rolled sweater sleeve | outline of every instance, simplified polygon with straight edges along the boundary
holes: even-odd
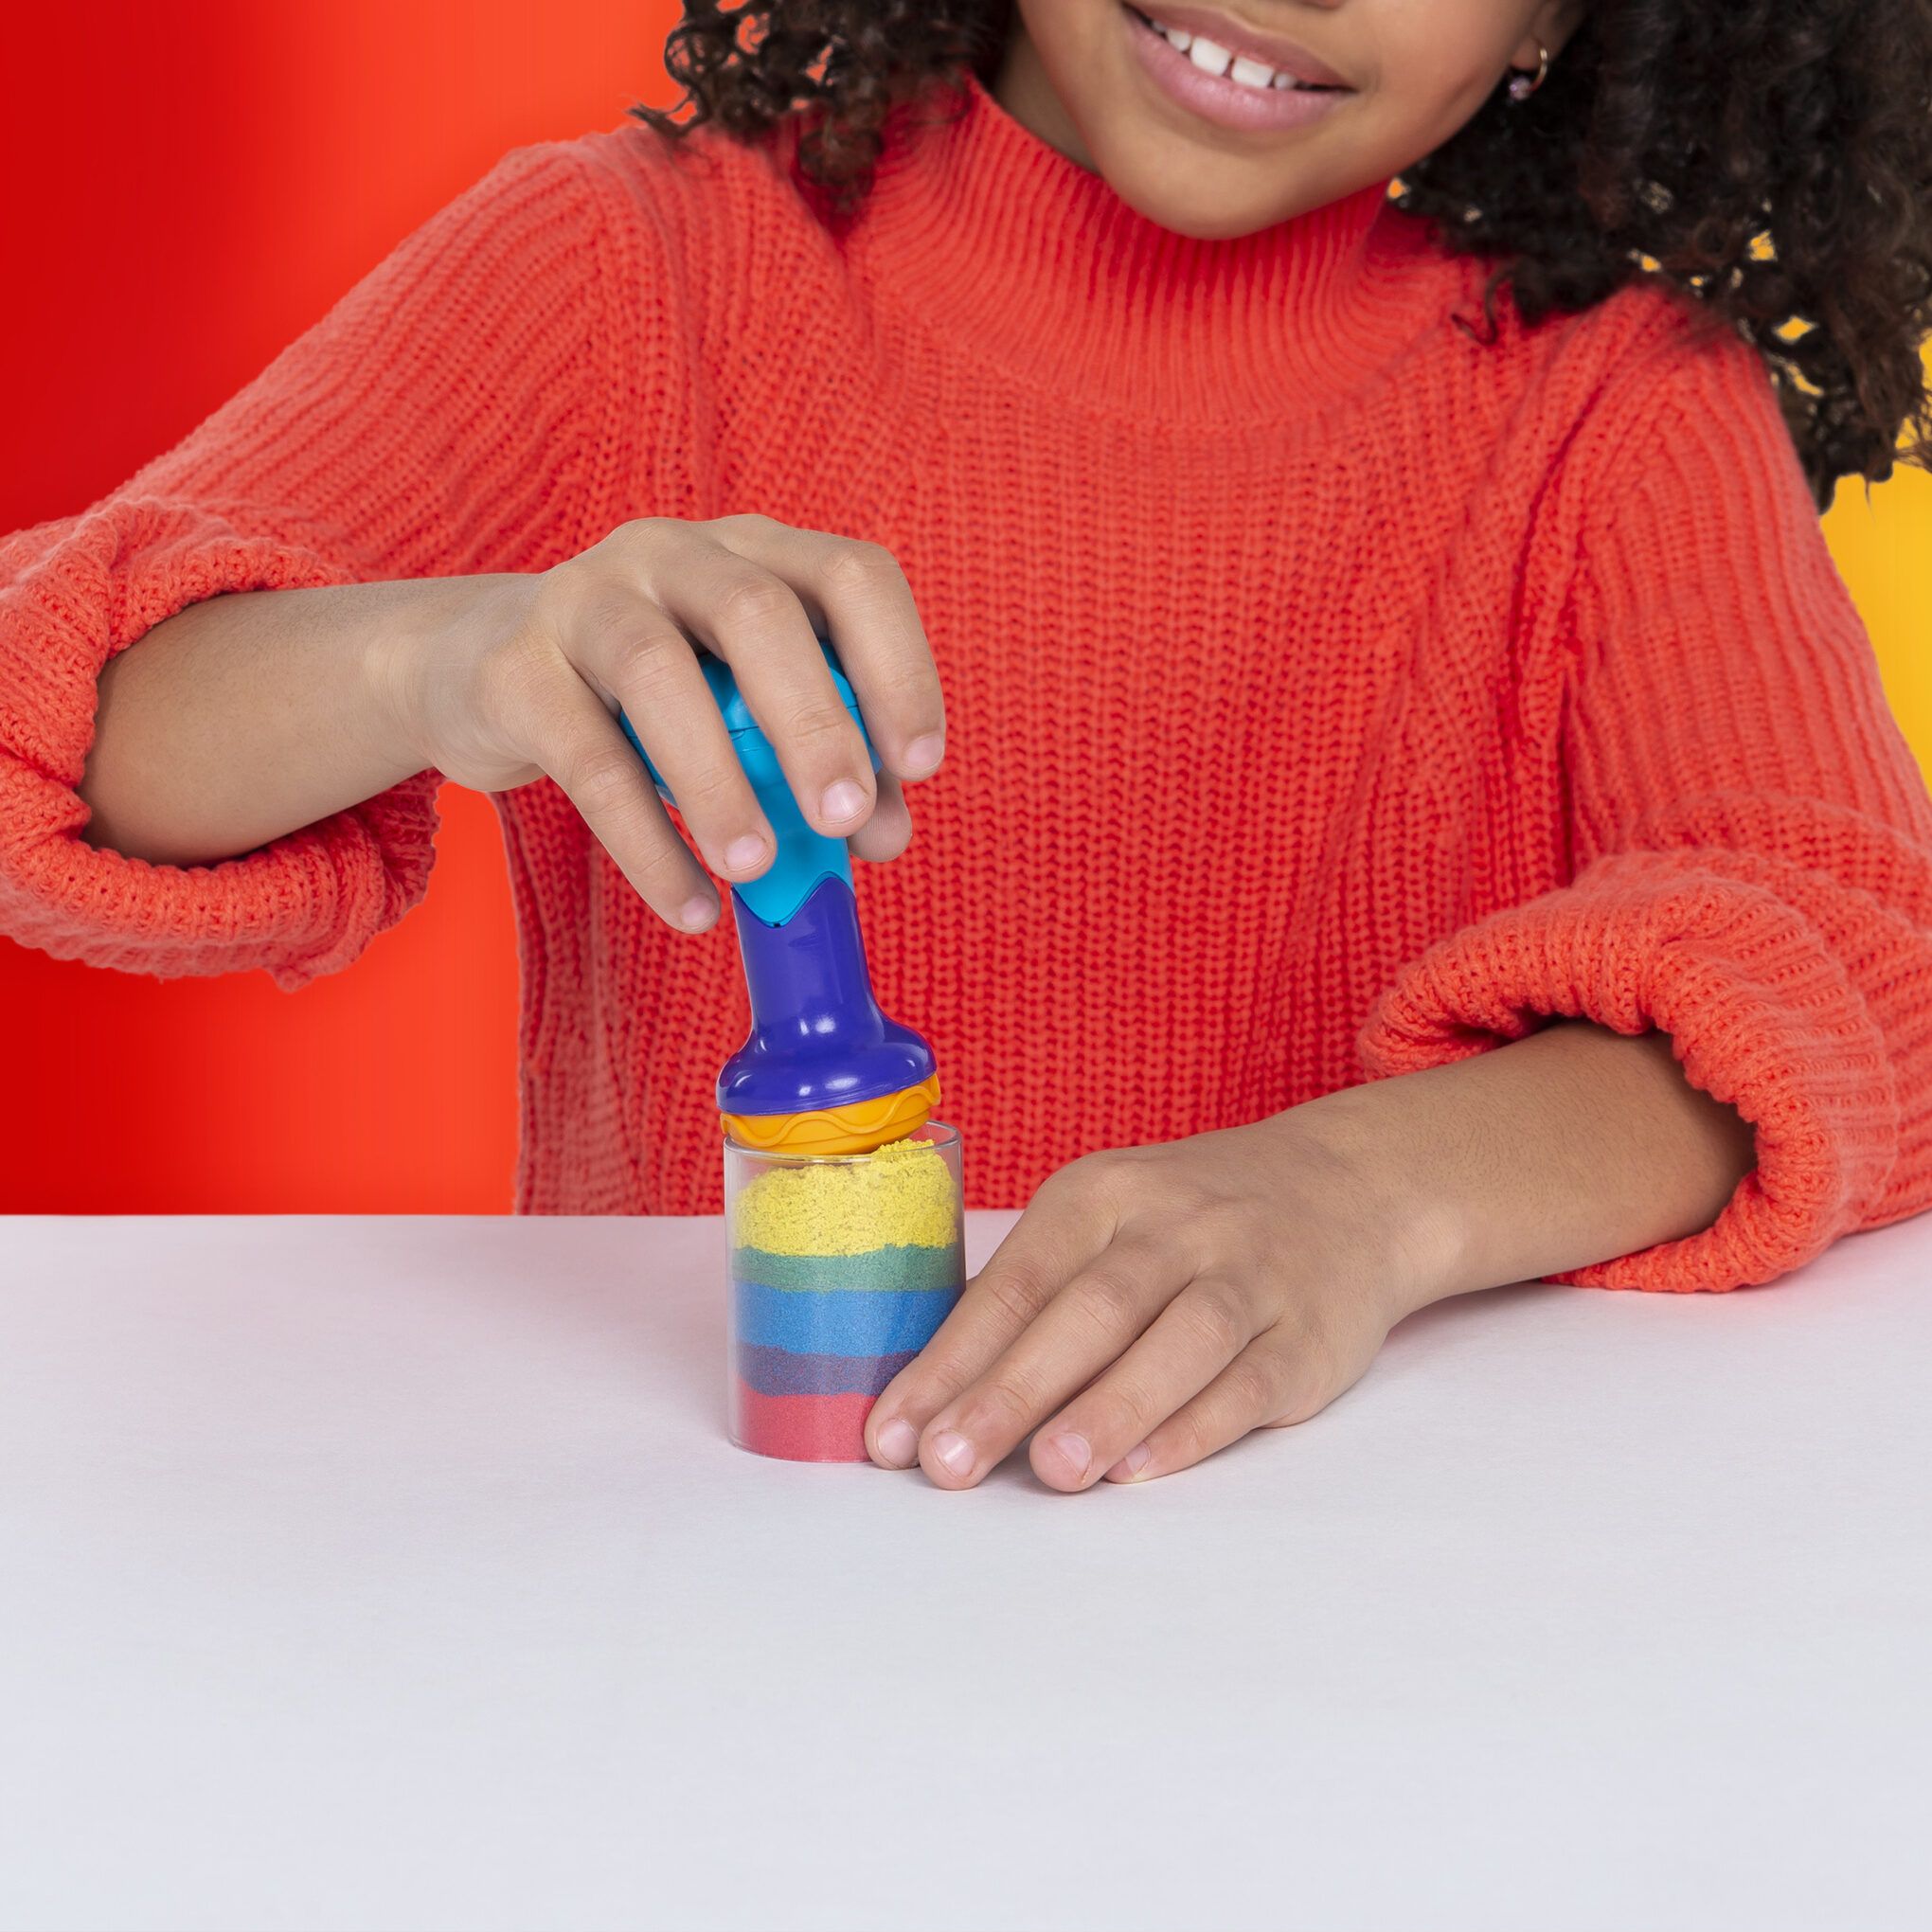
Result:
[[[263,968],[288,991],[347,964],[423,896],[433,861],[439,773],[429,768],[347,810],[217,865],[164,866],[91,846],[78,835],[91,814],[77,792],[93,742],[99,672],[114,654],[188,604],[224,593],[539,567],[604,533],[614,454],[608,422],[622,391],[611,364],[620,239],[604,218],[610,198],[570,142],[519,149],[410,236],[253,382],[177,445],[84,512],[16,533],[0,546],[0,933],[55,957],[165,977]]]
[[[1711,1225],[1689,1236],[1547,1277],[1553,1281],[1660,1290],[1721,1290],[1766,1281],[1816,1257],[1839,1235],[1902,1219],[1932,1204],[1932,798],[1886,700],[1870,641],[1830,554],[1767,373],[1751,346],[1725,331],[1697,348],[1682,341],[1592,434],[1561,697],[1571,881],[1444,937],[1406,966],[1377,1001],[1357,1039],[1371,1080],[1450,1061],[1522,1037],[1552,1015],[1583,1016],[1625,1034],[1664,1029],[1689,1080],[1754,1123],[1757,1161]]]

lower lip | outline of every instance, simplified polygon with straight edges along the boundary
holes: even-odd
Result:
[[[1137,57],[1151,79],[1176,103],[1214,124],[1240,131],[1271,131],[1302,126],[1324,116],[1351,96],[1351,90],[1315,91],[1291,87],[1257,89],[1200,68],[1124,3],[1122,8]]]

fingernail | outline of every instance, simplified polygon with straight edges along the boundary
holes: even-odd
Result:
[[[1147,1444],[1143,1441],[1133,1448],[1107,1472],[1108,1477],[1118,1480],[1129,1479],[1138,1475],[1150,1459],[1151,1453]]]
[[[906,748],[905,760],[908,775],[916,778],[926,776],[939,764],[943,755],[943,737],[939,734],[924,734],[911,742]]]
[[[880,1453],[890,1465],[901,1468],[909,1466],[917,1456],[918,1433],[902,1418],[896,1418],[882,1426],[877,1437]]]
[[[935,1439],[933,1446],[936,1459],[953,1475],[963,1477],[971,1474],[975,1459],[973,1445],[961,1435],[947,1430]]]
[[[850,780],[840,780],[828,787],[823,794],[821,803],[823,815],[830,821],[841,822],[857,817],[865,808],[866,795],[860,786]]]
[[[727,869],[733,871],[747,869],[761,862],[768,849],[762,835],[746,833],[736,838],[727,846],[724,856]]]
[[[1092,1455],[1091,1445],[1084,1437],[1076,1433],[1064,1433],[1049,1438],[1045,1447],[1062,1461],[1070,1476],[1077,1481],[1084,1479],[1091,1462]]]
[[[679,915],[681,922],[689,930],[702,930],[711,923],[714,913],[713,902],[704,898],[693,898],[683,906]]]

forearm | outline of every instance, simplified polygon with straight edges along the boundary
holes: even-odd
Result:
[[[394,650],[456,619],[489,579],[457,578],[222,595],[186,607],[110,659],[99,678],[96,735],[78,791],[94,814],[80,835],[90,844],[158,864],[210,864],[246,851],[381,792],[423,766],[402,728],[388,671]]]
[[[1521,1039],[1447,1064],[1344,1089],[1297,1110],[1380,1172],[1417,1253],[1420,1301],[1561,1272],[1697,1232],[1710,1225],[1755,1162],[1755,1131],[1733,1109],[1690,1084],[1662,1031],[1626,1036],[1591,1022],[1564,1018]]]

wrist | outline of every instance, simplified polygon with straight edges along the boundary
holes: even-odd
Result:
[[[1386,1309],[1390,1325],[1422,1307],[1477,1285],[1469,1273],[1476,1245],[1466,1203],[1452,1190],[1434,1184],[1430,1161],[1407,1145],[1400,1109],[1389,1106],[1400,1082],[1383,1082],[1335,1091],[1278,1117],[1303,1148],[1314,1147],[1333,1169],[1337,1193],[1355,1202],[1376,1278],[1385,1284]]]
[[[435,722],[450,714],[453,680],[462,677],[466,666],[493,640],[512,636],[527,622],[528,601],[540,579],[531,575],[502,573],[417,580],[366,634],[362,664],[366,685],[396,762],[412,772],[438,765],[443,747]]]

